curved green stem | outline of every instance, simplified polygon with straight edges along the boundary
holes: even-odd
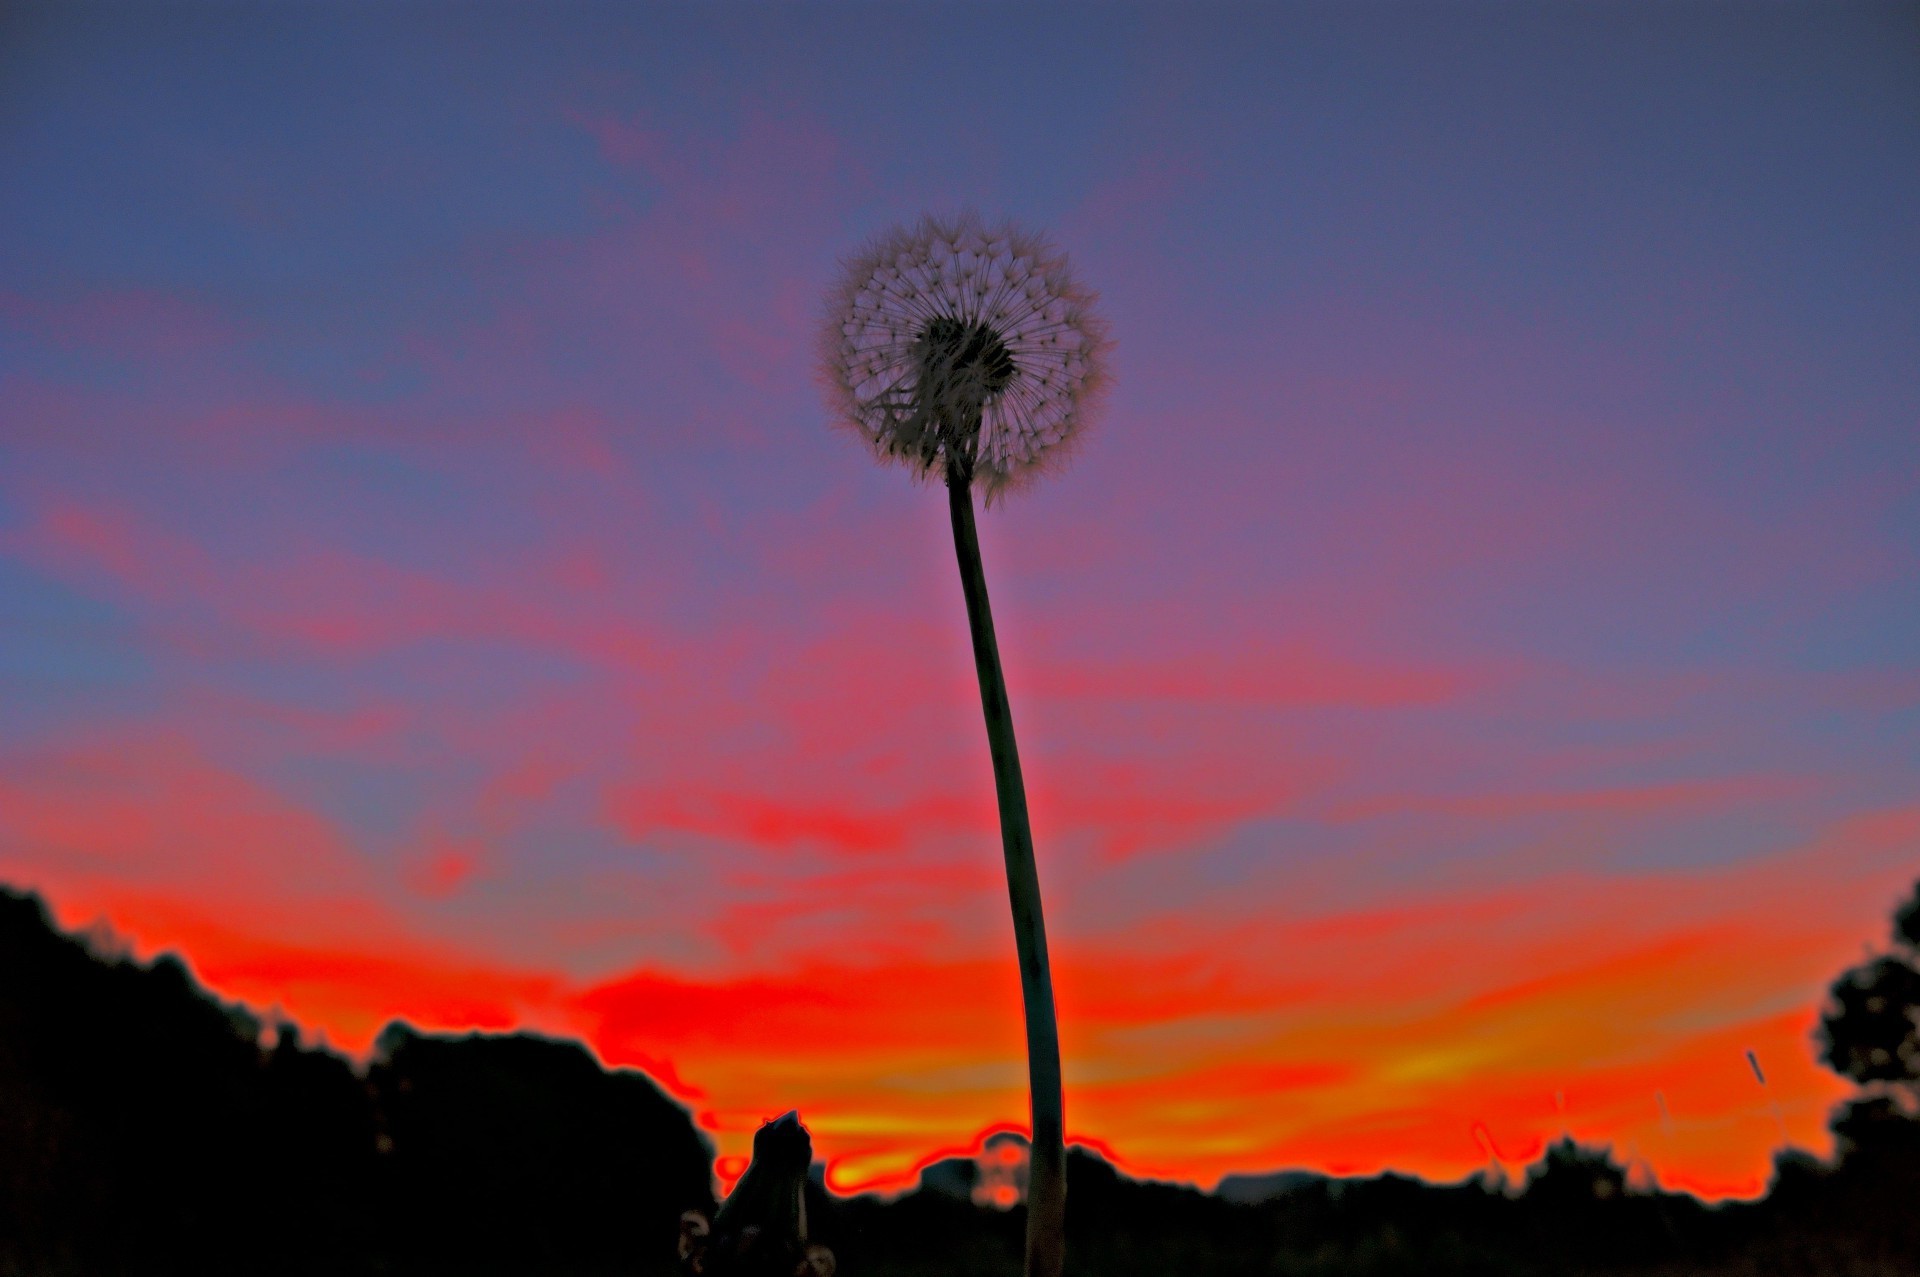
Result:
[[[996,785],[1006,870],[1020,969],[1027,1035],[1032,1143],[1028,1196],[1026,1277],[1059,1277],[1064,1256],[1064,1127],[1060,1052],[1046,937],[1024,785],[979,550],[970,481],[951,477],[947,485],[957,558],[967,610]]]

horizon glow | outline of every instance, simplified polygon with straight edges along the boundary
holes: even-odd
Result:
[[[1066,470],[983,515],[980,532],[1027,774],[1060,1002],[1069,1132],[1134,1173],[1211,1185],[1229,1171],[1513,1173],[1564,1132],[1704,1198],[1758,1195],[1782,1140],[1824,1154],[1828,1108],[1850,1090],[1818,1064],[1810,1037],[1827,984],[1875,944],[1920,866],[1920,201],[1920,44],[1898,6],[1791,11],[1045,8],[931,7],[427,11],[111,6],[9,10],[0,27],[0,697],[0,881],[42,892],[65,927],[105,920],[143,955],[176,950],[209,987],[363,1055],[384,1023],[577,1035],[609,1065],[641,1067],[694,1110],[730,1183],[761,1120],[798,1107],[839,1191],[904,1188],[925,1163],[1025,1123],[1025,1061],[989,768],[941,498],[827,429],[811,360],[835,260],[890,224],[967,205],[1047,230],[1096,290],[1118,343],[1107,410]]]

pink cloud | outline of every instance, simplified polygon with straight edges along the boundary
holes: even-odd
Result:
[[[1385,815],[1425,812],[1476,820],[1503,821],[1536,816],[1608,816],[1640,818],[1681,810],[1717,811],[1801,798],[1820,789],[1822,782],[1806,776],[1758,775],[1668,781],[1584,789],[1429,797],[1382,796],[1333,804],[1324,811],[1325,818],[1336,821],[1373,819]]]
[[[210,599],[220,588],[212,560],[197,544],[134,516],[126,509],[67,501],[47,502],[35,524],[11,537],[8,548],[66,571],[103,578],[118,587],[146,599]]]
[[[1082,661],[1028,667],[1027,685],[1035,695],[1114,702],[1146,700],[1215,701],[1247,706],[1396,708],[1439,704],[1455,700],[1478,680],[1459,669],[1400,667],[1337,658],[1299,646],[1270,652],[1157,657],[1150,661],[1116,662]]]
[[[324,547],[277,559],[216,559],[202,546],[124,508],[98,502],[44,501],[37,520],[9,540],[20,557],[84,579],[91,576],[204,631],[310,656],[358,657],[439,637],[520,642],[609,662],[659,656],[660,647],[629,621],[594,615],[590,584],[579,579],[576,556],[563,550],[555,561],[532,554],[497,568],[479,583],[397,566],[385,560]],[[552,605],[575,602],[571,611]]]
[[[68,348],[144,360],[172,359],[231,348],[239,341],[242,332],[223,312],[203,299],[144,287],[89,291],[52,298],[0,292],[0,323]]]

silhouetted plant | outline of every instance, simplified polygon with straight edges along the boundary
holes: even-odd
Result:
[[[1058,1037],[1045,932],[1024,787],[977,538],[972,491],[978,485],[987,503],[1040,472],[1071,444],[1104,380],[1106,329],[1092,313],[1093,295],[1073,281],[1064,257],[1042,239],[1006,224],[990,227],[966,213],[952,221],[930,218],[884,235],[847,263],[823,333],[823,367],[835,416],[863,437],[879,457],[945,483],[993,765],[1025,1008],[1033,1146],[1028,1201],[1027,1271],[1030,1277],[1058,1277],[1064,1252],[1064,1141]]]
[[[680,1254],[683,1272],[704,1277],[834,1277],[838,1265],[831,1249],[811,1239],[809,1198],[819,1198],[825,1190],[811,1182],[811,1139],[796,1112],[792,1111],[763,1125],[754,1137],[752,1161],[712,1220],[692,1209],[681,1216]]]
[[[1911,1111],[1920,1106],[1920,883],[1916,883],[1913,896],[1895,912],[1891,950],[1847,970],[1833,985],[1821,1023],[1822,1059],[1838,1072],[1865,1086],[1886,1089],[1894,1100]]]

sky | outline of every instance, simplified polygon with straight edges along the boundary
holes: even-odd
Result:
[[[969,207],[1047,232],[1094,290],[1115,339],[1111,396],[1067,469],[982,515],[981,538],[1026,770],[1060,1005],[1068,1129],[1135,1173],[1211,1184],[1230,1170],[1404,1171],[1440,1181],[1526,1162],[1559,1135],[1611,1146],[1640,1179],[1715,1197],[1762,1192],[1776,1147],[1831,1151],[1826,1116],[1848,1087],[1819,1065],[1813,1035],[1826,985],[1877,943],[1920,866],[1920,31],[1912,7],[1648,5],[9,5],[0,19],[0,857],[0,880],[43,892],[63,925],[108,927],[139,955],[178,951],[207,986],[364,1056],[384,1022],[579,1036],[609,1065],[643,1068],[695,1112],[730,1183],[760,1121],[798,1107],[838,1190],[904,1188],[922,1164],[1027,1117],[1020,1003],[987,752],[943,498],[830,427],[813,355],[838,263],[892,224]]]

